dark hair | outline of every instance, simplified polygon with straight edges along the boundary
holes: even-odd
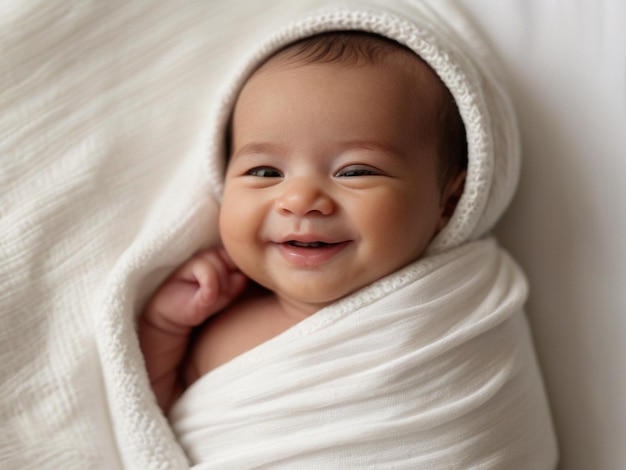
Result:
[[[360,65],[360,63],[379,64],[390,54],[399,52],[404,53],[429,67],[418,55],[404,45],[385,37],[361,31],[338,31],[315,35],[290,44],[277,52],[267,63],[271,63],[274,59],[286,57],[290,60],[307,64],[314,63],[338,63],[350,66]],[[461,171],[467,168],[467,144],[465,128],[454,98],[438,76],[434,74],[439,83],[437,101],[436,129],[438,142],[439,166],[439,182],[442,189]]]

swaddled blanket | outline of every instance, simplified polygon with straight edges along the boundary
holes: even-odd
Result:
[[[289,330],[212,371],[193,385],[173,408],[169,419],[190,460],[201,468],[451,468],[552,468],[556,462],[556,449],[548,408],[523,311],[527,285],[517,265],[485,234],[502,213],[514,192],[519,168],[519,151],[514,117],[480,41],[448,5],[442,11],[426,3],[415,3],[406,17],[382,10],[337,9],[315,13],[286,26],[260,45],[246,61],[224,96],[209,147],[209,172],[215,196],[219,200],[224,163],[224,133],[237,92],[255,67],[280,47],[305,36],[332,30],[363,30],[387,36],[411,48],[433,68],[453,94],[466,127],[469,159],[466,187],[451,222],[432,242],[424,258],[324,309]]]
[[[522,309],[526,294],[526,282],[517,265],[490,239],[478,241],[420,261],[313,315],[293,328],[200,378],[170,412],[173,426],[193,462],[203,462],[198,468],[430,468],[547,468],[554,460],[554,444],[541,382]]]
[[[0,10],[0,159],[0,456],[0,469],[186,469],[190,464],[150,390],[133,322],[145,300],[170,271],[202,246],[219,243],[215,222],[222,180],[224,129],[237,88],[257,63],[282,44],[319,30],[360,28],[389,36],[411,47],[431,64],[455,95],[468,130],[470,165],[466,191],[450,224],[430,246],[429,256],[404,272],[414,272],[396,293],[380,290],[401,280],[395,275],[337,305],[209,375],[189,390],[172,417],[189,456],[205,455],[206,447],[194,449],[197,435],[181,412],[196,404],[201,389],[238,370],[258,354],[296,362],[280,345],[312,325],[320,326],[301,342],[338,332],[327,353],[321,341],[306,361],[309,366],[278,375],[278,364],[266,363],[255,373],[266,377],[276,367],[276,378],[252,384],[260,401],[270,391],[259,386],[279,386],[308,369],[312,375],[298,380],[314,389],[313,378],[333,372],[324,397],[298,395],[309,401],[274,423],[267,403],[261,420],[232,415],[253,411],[249,406],[203,403],[199,421],[212,408],[224,427],[240,422],[241,444],[230,441],[227,449],[214,442],[212,452],[245,453],[251,467],[273,451],[244,443],[248,426],[263,426],[275,436],[271,448],[290,438],[289,449],[296,449],[305,431],[337,425],[327,438],[337,452],[356,436],[390,461],[398,439],[411,419],[419,421],[415,432],[430,436],[410,451],[434,468],[454,468],[460,458],[469,467],[531,468],[511,461],[510,455],[537,455],[537,468],[550,467],[555,455],[549,420],[539,383],[521,311],[522,296],[517,273],[489,299],[516,297],[516,309],[493,313],[482,327],[467,310],[464,317],[435,317],[437,308],[449,315],[446,296],[426,307],[421,278],[440,281],[441,287],[479,282],[478,272],[517,272],[486,267],[509,264],[493,242],[478,241],[497,221],[515,190],[519,162],[515,122],[483,43],[453,7],[443,0],[279,0],[182,2],[165,0],[157,2],[2,2]],[[412,343],[409,347],[385,333],[359,340],[362,329],[353,328],[354,340],[339,334],[339,326],[372,314],[382,304],[402,305],[403,296],[413,291],[420,311],[401,324],[416,327],[422,320],[418,338],[399,336]],[[419,355],[420,361],[384,363],[393,371],[379,379],[359,361],[387,359],[396,347],[403,358]],[[336,384],[349,378],[357,379],[360,394],[344,409],[346,422],[329,421],[329,411],[347,400],[349,389]],[[463,284],[456,267],[472,253],[482,260]],[[325,371],[335,348],[348,349],[349,366]],[[326,5],[345,9],[297,19]],[[232,400],[239,392],[236,382],[220,384]],[[542,447],[527,433],[531,425],[546,438]],[[325,466],[358,466],[359,460],[338,460]],[[524,399],[505,409],[498,408],[518,395]],[[463,359],[455,364],[436,358],[445,356]],[[345,309],[357,300],[363,304],[349,313]],[[375,454],[367,453],[371,466],[378,467]],[[297,414],[303,417],[294,428],[289,425]],[[385,357],[371,354],[384,346]],[[402,312],[384,309],[389,318]],[[471,337],[484,326],[489,332]],[[404,463],[404,453],[392,467]],[[389,320],[388,329],[401,326]]]

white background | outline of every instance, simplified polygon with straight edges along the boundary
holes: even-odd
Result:
[[[551,402],[561,449],[561,468],[568,470],[620,470],[626,467],[626,239],[626,2],[619,0],[541,0],[462,0],[468,13],[474,18],[498,53],[503,63],[520,121],[524,150],[522,180],[516,199],[499,228],[501,239],[523,266],[531,283],[531,295],[528,308]]]

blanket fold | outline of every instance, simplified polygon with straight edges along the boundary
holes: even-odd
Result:
[[[522,307],[528,293],[525,278],[515,263],[489,238],[417,262],[319,312],[289,330],[202,377],[190,387],[171,412],[170,419],[177,436],[198,468],[338,468],[343,461],[353,468],[548,468],[555,458],[549,414]]]

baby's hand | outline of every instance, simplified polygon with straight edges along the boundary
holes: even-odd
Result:
[[[247,280],[244,274],[239,271],[224,249],[209,249],[196,254],[175,271],[159,288],[150,301],[147,306],[146,312],[155,326],[171,332],[183,333],[200,324],[232,302],[244,290]]]
[[[160,407],[165,413],[185,388],[186,384],[181,378],[181,368],[188,346],[191,330],[234,300],[244,290],[247,279],[237,268],[223,249],[213,249],[198,253],[185,263],[166,279],[149,301],[138,322],[138,337],[145,361],[149,379]]]

